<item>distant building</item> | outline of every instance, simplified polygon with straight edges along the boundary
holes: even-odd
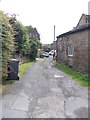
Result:
[[[90,16],[88,15],[82,14],[82,15],[76,27],[75,27],[70,31],[69,31],[58,36],[57,37],[56,45],[57,47],[56,46],[57,50],[57,56],[56,61],[59,63],[64,63],[76,70],[84,73],[88,73],[88,39],[90,32]]]
[[[50,44],[42,44],[42,50],[48,52],[50,51]]]
[[[54,42],[50,45],[50,50],[56,50],[56,41],[52,41]]]

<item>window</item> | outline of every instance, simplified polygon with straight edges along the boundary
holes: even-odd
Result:
[[[74,46],[69,46],[68,49],[68,56],[73,56]]]
[[[62,40],[62,38],[59,39]]]

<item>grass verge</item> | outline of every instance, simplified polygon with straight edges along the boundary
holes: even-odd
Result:
[[[44,57],[44,60],[40,63],[43,65],[45,63],[46,57]]]
[[[18,73],[20,79],[21,77],[25,72],[28,68],[33,62],[25,62],[27,63],[20,64],[19,67],[19,75]]]
[[[1,84],[0,85],[0,95],[3,93],[1,92],[5,90],[5,86]]]
[[[88,78],[88,74],[83,74],[74,70],[73,69],[68,67],[67,65],[63,64],[54,64],[54,68],[55,67],[67,74],[73,79],[78,82],[81,86],[88,87],[90,87],[90,80]]]

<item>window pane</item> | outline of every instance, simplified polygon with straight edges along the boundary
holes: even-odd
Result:
[[[69,46],[69,55],[73,55],[73,46]]]

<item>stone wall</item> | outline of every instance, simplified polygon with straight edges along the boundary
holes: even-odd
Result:
[[[84,31],[80,31],[72,34],[66,35],[62,38],[58,38],[57,41],[57,62],[60,63],[65,63],[69,66],[70,66],[76,70],[81,72],[86,73],[88,72],[88,30],[82,30]],[[68,53],[68,46],[74,46],[74,49],[73,56],[69,56]],[[90,30],[89,31],[90,33]]]

